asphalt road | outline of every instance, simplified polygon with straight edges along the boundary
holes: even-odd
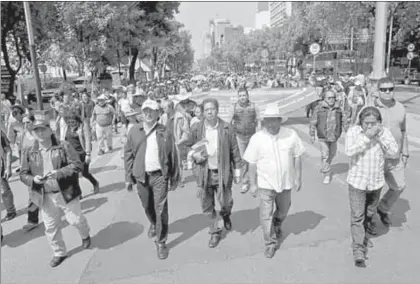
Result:
[[[318,147],[309,141],[307,119],[303,116],[305,112],[301,109],[291,114],[286,126],[295,129],[303,140],[306,149],[303,166],[303,189],[292,196],[292,206],[284,226],[285,235],[280,248],[273,259],[265,259],[263,252],[264,248],[259,219],[258,201],[247,194],[239,194],[239,187],[234,187],[233,229],[225,237],[217,248],[211,250],[207,245],[209,238],[206,219],[201,213],[194,180],[189,172],[186,186],[169,194],[170,223],[168,245],[170,252],[169,258],[163,261],[157,259],[153,241],[147,238],[148,223],[136,192],[127,192],[124,188],[123,162],[120,156],[121,145],[118,138],[114,139],[115,151],[100,157],[93,156],[92,171],[101,184],[101,193],[91,196],[92,188],[88,181],[82,178],[81,183],[84,194],[82,207],[91,227],[92,249],[80,251],[81,240],[76,230],[63,221],[63,233],[70,257],[58,267],[53,269],[49,266],[51,252],[44,235],[42,226],[27,234],[20,230],[26,222],[27,189],[14,176],[11,182],[19,217],[2,224],[5,237],[1,252],[1,283],[31,284],[88,283],[246,283],[418,283],[420,267],[418,237],[420,233],[420,192],[417,187],[420,170],[420,142],[420,132],[414,130],[420,119],[414,112],[409,115],[409,126],[411,157],[406,172],[407,188],[393,209],[392,224],[390,230],[380,226],[380,235],[373,240],[374,248],[370,249],[367,269],[355,268],[352,261],[348,198],[346,179],[349,159],[343,154],[344,140],[340,139],[337,156],[333,162],[334,177],[330,185],[323,185],[319,171],[320,159]],[[261,106],[284,95],[255,94],[251,92],[251,99]],[[222,107],[221,117],[225,117],[230,101],[230,94],[213,93],[209,95],[218,98]]]

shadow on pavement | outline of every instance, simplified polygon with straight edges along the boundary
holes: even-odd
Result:
[[[260,225],[259,214],[259,207],[257,207],[253,209],[244,210],[233,212],[231,216],[232,224],[232,230],[238,232],[243,235],[247,233],[255,231],[259,226]]]
[[[36,228],[34,229],[29,232],[25,232],[21,229],[18,229],[14,231],[9,234],[5,235],[5,243],[10,247],[18,247],[27,243],[28,242],[40,237],[44,237],[45,228],[43,224],[41,224]],[[63,222],[62,228],[63,228],[69,224],[67,222]]]
[[[168,248],[171,249],[189,239],[202,230],[208,227],[210,222],[208,217],[203,214],[195,214],[186,218],[178,220],[174,222],[169,225],[169,234],[176,233],[182,233],[181,235],[167,244]]]
[[[92,168],[90,170],[91,174],[93,174],[93,175],[98,173],[110,171],[115,170],[119,167],[115,165],[109,165],[107,166]]]
[[[108,198],[106,197],[98,197],[100,198],[90,199],[83,199],[81,202],[81,208],[83,212],[85,215],[92,212],[104,204],[108,201]]]
[[[410,209],[410,205],[408,200],[399,198],[401,199],[398,199],[393,207],[392,212],[391,219],[392,223],[391,227],[402,227],[403,224],[407,222],[407,219],[406,214]]]
[[[325,216],[315,212],[311,211],[302,211],[304,212],[299,212],[289,215],[284,222],[283,229],[282,227],[283,235],[281,241],[282,244],[286,238],[291,234],[298,235],[306,231],[315,229],[325,217]]]
[[[334,174],[332,175],[337,175],[348,172],[349,168],[349,164],[347,163],[339,163],[331,165],[331,172]]]
[[[122,244],[130,240],[135,238],[141,234],[142,234],[144,230],[144,226],[138,223],[123,221],[125,222],[119,222],[111,224],[107,227],[98,232],[95,236],[92,237],[92,247],[100,249],[108,249]]]
[[[99,192],[100,193],[107,193],[111,191],[117,190],[121,190],[125,188],[125,182],[117,182],[119,183],[115,183],[109,184],[105,186],[101,186]]]

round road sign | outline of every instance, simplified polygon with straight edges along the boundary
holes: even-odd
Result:
[[[414,51],[415,47],[416,46],[412,43],[410,43],[407,48],[408,51],[410,52]]]
[[[407,54],[407,58],[408,60],[412,60],[414,57],[414,53],[412,52],[408,52]]]
[[[41,64],[40,63],[39,68],[42,73],[46,73],[47,69],[47,66],[43,64]]]
[[[317,43],[313,43],[312,45],[311,43],[309,50],[310,48],[310,53],[314,55],[318,54],[320,52],[321,48],[319,44]]]
[[[261,51],[261,57],[264,58],[268,58],[269,54],[268,55],[268,51],[269,50],[265,49]]]

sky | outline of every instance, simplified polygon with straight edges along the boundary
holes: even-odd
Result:
[[[209,21],[213,18],[225,18],[230,20],[231,24],[236,25],[253,28],[255,24],[255,15],[257,6],[257,2],[181,2],[179,9],[179,14],[177,14],[176,19],[183,24],[185,29],[190,31],[192,35],[192,45],[195,51],[195,60],[201,58],[203,46],[202,45],[201,40],[203,32],[209,31]]]

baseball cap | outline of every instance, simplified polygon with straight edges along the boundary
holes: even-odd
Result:
[[[49,122],[46,120],[36,120],[33,125],[34,126],[32,126],[34,130],[38,128],[49,128],[50,126]]]
[[[144,110],[145,108],[149,108],[153,110],[158,110],[159,108],[159,106],[157,102],[153,100],[149,99],[147,99],[143,104],[141,109]]]

